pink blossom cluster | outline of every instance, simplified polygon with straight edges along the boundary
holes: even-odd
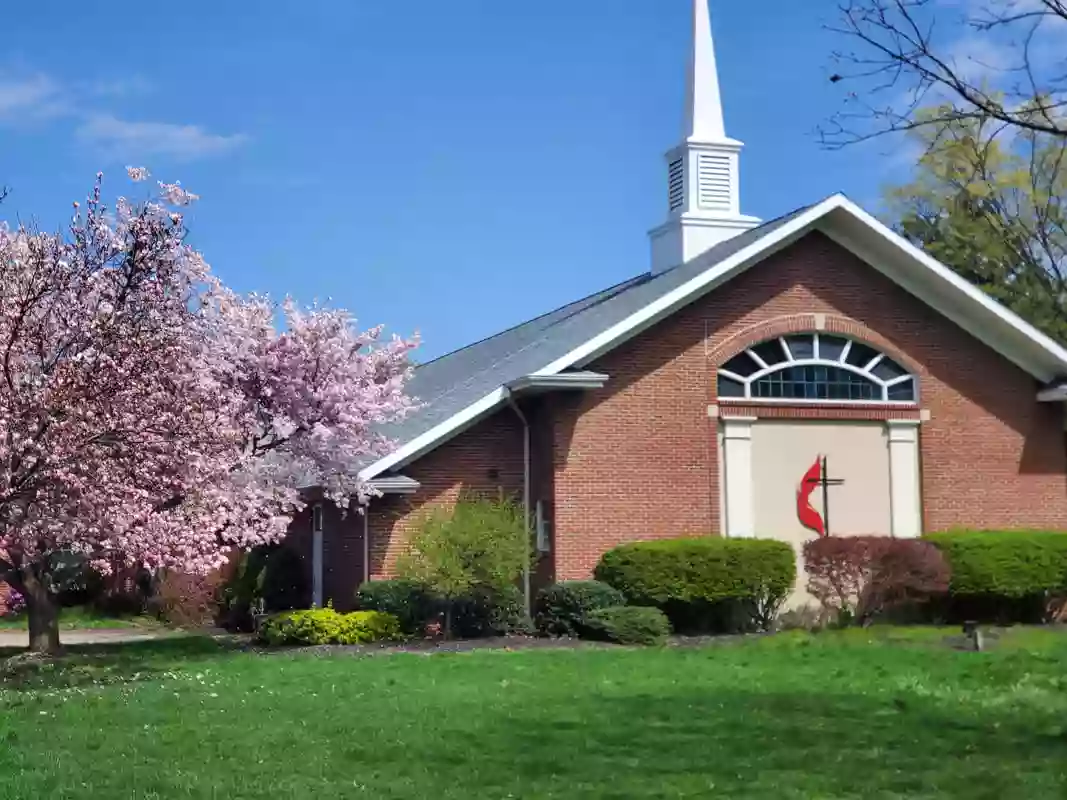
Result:
[[[3,573],[16,577],[54,551],[68,550],[87,555],[102,569],[120,563],[204,573],[224,563],[231,549],[272,542],[284,535],[291,514],[302,507],[301,489],[314,484],[343,506],[366,499],[369,489],[358,480],[358,465],[389,450],[390,443],[377,431],[413,407],[405,392],[414,340],[384,339],[380,327],[361,332],[348,312],[237,295],[212,275],[202,255],[186,243],[183,216],[174,209],[198,198],[178,184],[159,183],[159,197],[136,205],[120,197],[112,212],[102,204],[100,176],[83,210],[78,204],[68,231],[55,235],[26,228],[0,227],[0,547]],[[149,175],[143,168],[128,168],[131,179],[141,181]]]

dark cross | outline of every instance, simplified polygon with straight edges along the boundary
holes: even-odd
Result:
[[[827,459],[824,455],[821,459],[820,477],[807,479],[807,484],[820,485],[822,489],[823,509],[822,515],[823,519],[824,535],[829,537],[830,533],[829,500],[828,488],[831,486],[836,486],[844,484],[844,479],[828,477]]]

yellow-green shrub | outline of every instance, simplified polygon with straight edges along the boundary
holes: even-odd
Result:
[[[332,608],[328,608],[285,612],[273,616],[264,622],[258,633],[260,641],[271,646],[297,645],[358,644],[401,639],[400,622],[394,615],[373,611],[363,611],[341,614]]]
[[[396,616],[387,613],[374,611],[359,611],[341,615],[340,630],[337,637],[337,644],[357,644],[399,640],[402,636],[401,628],[399,620]]]

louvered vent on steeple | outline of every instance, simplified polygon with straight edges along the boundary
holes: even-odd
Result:
[[[729,155],[710,153],[700,153],[698,159],[698,180],[699,204],[702,209],[730,210],[732,203],[732,190],[731,183],[732,177],[731,160]]]
[[[650,232],[652,251],[652,271],[658,273],[694,259],[716,245],[758,224],[758,219],[740,213],[739,158],[742,143],[726,135],[710,18],[707,0],[690,0],[693,6],[693,37],[687,85],[684,133],[681,142],[666,154],[669,211],[667,221]]]
[[[678,210],[684,205],[685,197],[684,164],[684,160],[680,158],[669,164],[668,172],[669,194],[669,208],[671,212]]]

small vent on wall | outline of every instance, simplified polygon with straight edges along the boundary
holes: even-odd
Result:
[[[684,163],[683,159],[679,159],[670,163],[668,176],[669,186],[669,207],[672,212],[681,208],[684,204],[684,197],[685,193],[684,182]]]
[[[723,210],[730,210],[732,193],[731,188],[731,165],[729,156],[717,154],[709,154],[701,153],[698,158],[698,175],[699,203],[701,208]]]

